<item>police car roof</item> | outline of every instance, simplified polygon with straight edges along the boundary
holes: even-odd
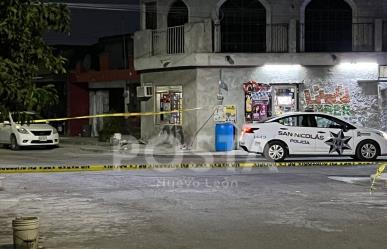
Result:
[[[298,112],[288,112],[278,116],[271,118],[274,119],[290,116],[297,115],[308,115],[312,114],[317,115],[323,115],[328,116],[335,117],[335,116],[325,113],[320,112],[306,111],[301,112],[302,111]]]
[[[290,116],[295,115],[301,115],[316,114],[321,115],[332,116],[332,117],[334,116],[326,113],[320,112],[307,111],[303,111],[305,112],[288,112],[283,114],[279,116],[277,116],[277,118],[282,117]]]

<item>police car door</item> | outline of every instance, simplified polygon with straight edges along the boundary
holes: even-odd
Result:
[[[321,136],[320,139],[316,139],[316,152],[323,155],[349,155],[354,154],[355,149],[354,146],[354,130],[346,123],[342,121],[329,116],[316,114],[311,116],[312,119],[314,115],[316,123],[316,128],[319,135]]]
[[[276,121],[280,124],[277,138],[285,142],[288,146],[290,154],[308,154],[313,152],[315,146],[315,142],[310,133],[309,128],[307,122],[306,116],[302,115],[295,115],[291,116],[284,117]]]

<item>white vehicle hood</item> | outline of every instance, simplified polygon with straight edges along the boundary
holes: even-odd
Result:
[[[359,132],[369,132],[373,133],[382,134],[383,132],[383,131],[372,128],[358,127],[357,130]]]
[[[31,129],[36,130],[34,129],[39,130],[39,129],[46,130],[51,130],[54,128],[51,125],[47,124],[25,124],[20,126],[26,129]]]

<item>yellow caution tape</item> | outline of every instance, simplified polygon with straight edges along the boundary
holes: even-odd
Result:
[[[331,166],[364,166],[377,164],[377,162],[353,162],[349,161],[343,162],[310,162],[283,162],[279,163],[269,162],[258,162],[228,163],[213,163],[195,164],[191,163],[171,164],[140,164],[118,165],[90,165],[68,166],[30,166],[14,167],[0,168],[0,174],[25,173],[50,173],[71,172],[94,171],[132,170],[157,169],[184,169],[207,168],[254,168],[277,167],[311,167],[316,166],[320,167]]]
[[[371,192],[374,190],[374,185],[376,181],[376,179],[380,177],[384,171],[386,167],[387,164],[385,163],[383,164],[381,164],[378,168],[373,179],[370,189],[370,193]]]
[[[176,110],[171,111],[155,112],[146,112],[126,113],[118,113],[104,114],[90,115],[82,116],[70,117],[60,118],[44,119],[34,120],[31,122],[38,123],[44,123],[54,121],[64,121],[73,120],[86,119],[95,118],[116,117],[125,117],[144,116],[148,116],[165,114],[169,114],[183,112],[187,112],[199,110],[208,108],[198,107],[197,108],[193,108]]]

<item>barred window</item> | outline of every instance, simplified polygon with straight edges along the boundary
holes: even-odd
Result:
[[[313,0],[306,6],[305,13],[305,52],[344,52],[352,50],[352,10],[349,4],[342,0]]]
[[[168,19],[167,21],[168,27],[172,27],[184,25],[186,23],[188,23],[188,9],[184,2],[180,0],[178,0],[174,2],[171,7],[168,14]]]
[[[263,5],[257,0],[228,0],[220,7],[219,14],[221,29],[221,52],[266,52],[266,11]]]
[[[145,23],[146,29],[153,29],[151,30],[157,29],[157,3],[155,2],[148,2],[146,3],[145,4]]]

